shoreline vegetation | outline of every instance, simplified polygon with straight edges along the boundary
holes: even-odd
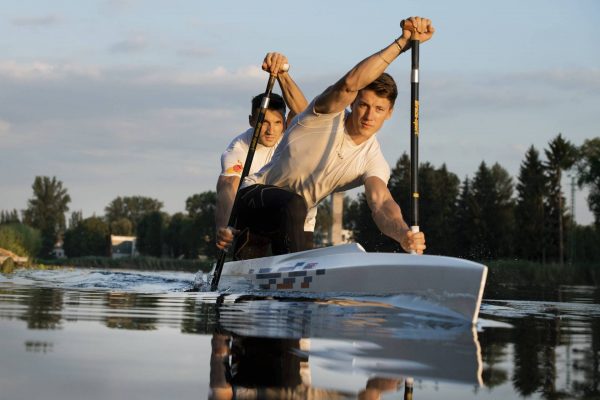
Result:
[[[504,289],[512,287],[555,288],[562,286],[589,286],[600,287],[600,265],[592,263],[578,263],[572,264],[566,263],[563,265],[556,263],[550,263],[544,264],[540,262],[535,262],[515,259],[513,260],[496,260],[482,263],[488,266],[488,273],[486,287],[486,293],[494,293]]]
[[[161,271],[169,271],[196,272],[200,270],[204,272],[209,272],[212,268],[212,260],[197,260],[183,259],[161,258],[146,256],[114,258],[106,257],[88,256],[90,257],[66,258],[47,260],[37,260],[37,264],[52,267],[87,268],[106,269],[125,269],[138,270]]]
[[[579,263],[571,265],[567,263],[563,265],[552,263],[546,264],[524,260],[513,259],[507,260],[479,261],[488,267],[488,275],[486,287],[486,291],[493,292],[503,288],[515,286],[555,287],[566,285],[600,286],[600,266],[593,263]],[[163,258],[145,256],[116,258],[89,256],[91,257],[67,258],[46,260],[36,259],[25,262],[16,262],[9,257],[2,262],[0,272],[8,275],[18,268],[34,268],[38,269],[61,268],[127,269],[134,270],[196,272],[201,271],[208,272],[212,269],[213,259],[198,260]]]

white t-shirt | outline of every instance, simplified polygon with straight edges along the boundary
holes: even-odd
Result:
[[[234,138],[227,148],[221,156],[221,168],[222,166],[221,176],[241,176],[254,130],[254,128],[251,128]],[[255,173],[271,160],[277,144],[272,147],[267,147],[257,142],[256,148],[249,174]]]
[[[221,156],[221,168],[222,166],[221,176],[241,176],[254,130],[254,128],[251,128],[234,138],[225,151]],[[272,147],[267,147],[257,143],[256,149],[249,174],[253,174],[259,170],[270,161],[278,144],[276,144]],[[316,222],[317,208],[309,210],[305,221],[304,228],[305,231],[313,232]]]
[[[298,194],[303,197],[309,210],[309,214],[316,211],[317,204],[332,193],[344,191],[363,185],[366,179],[372,176],[380,177],[387,185],[390,175],[390,168],[382,153],[375,135],[359,145],[355,144],[345,129],[345,120],[349,114],[348,110],[332,114],[319,114],[314,111],[314,99],[306,110],[293,119],[291,125],[285,133],[272,158],[271,162],[255,173],[246,177],[243,185],[262,184],[273,185]]]

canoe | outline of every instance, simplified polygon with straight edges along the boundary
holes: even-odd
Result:
[[[391,253],[368,253],[358,243],[353,243],[276,256],[224,263],[218,290],[233,293],[248,292],[262,294],[283,293],[300,296],[307,295],[328,298],[337,297],[374,298],[387,302],[399,302],[406,306],[408,299],[411,306],[476,323],[487,275],[487,267],[481,264],[453,257]]]

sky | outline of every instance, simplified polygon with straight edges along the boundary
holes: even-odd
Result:
[[[0,15],[0,210],[26,209],[35,176],[57,176],[71,196],[70,211],[81,211],[84,217],[104,214],[104,209],[116,196],[148,196],[162,201],[169,214],[185,210],[185,200],[193,194],[214,189],[220,169],[220,155],[232,138],[247,128],[251,97],[265,90],[267,75],[259,69],[264,55],[271,50],[288,56],[292,75],[310,100],[364,58],[388,45],[401,34],[399,21],[414,14],[430,18],[437,32],[420,50],[420,160],[446,167],[461,179],[472,177],[483,160],[489,166],[499,162],[516,180],[526,150],[533,144],[541,153],[559,132],[576,146],[600,134],[600,1],[587,0],[427,1],[382,0],[374,2],[347,0],[288,2],[275,1],[133,0],[25,0],[4,2]],[[392,167],[403,152],[409,152],[410,55],[402,54],[387,70],[397,81],[400,92],[393,116],[377,134],[386,158]],[[587,189],[576,192],[576,221],[585,225],[594,220],[586,204]],[[565,192],[570,200],[569,180],[565,177]]]

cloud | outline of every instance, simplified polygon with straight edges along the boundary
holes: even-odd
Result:
[[[11,129],[11,125],[9,122],[2,119],[0,119],[0,137],[5,136],[9,133]]]
[[[187,46],[182,48],[177,51],[177,55],[184,57],[195,58],[206,58],[211,56],[215,53],[214,49],[201,46]]]
[[[12,81],[23,81],[32,80],[43,81],[66,80],[74,78],[82,78],[82,77],[95,79],[100,76],[101,71],[98,67],[64,63],[51,63],[43,61],[38,61],[21,63],[11,60],[0,61],[0,79]]]
[[[143,35],[139,34],[131,37],[122,41],[117,42],[110,46],[110,52],[115,53],[136,53],[144,51],[148,47],[148,43],[146,38]]]
[[[46,16],[28,17],[16,17],[11,20],[12,25],[22,27],[44,27],[53,26],[58,24],[62,21],[61,17],[54,15],[44,15]]]

